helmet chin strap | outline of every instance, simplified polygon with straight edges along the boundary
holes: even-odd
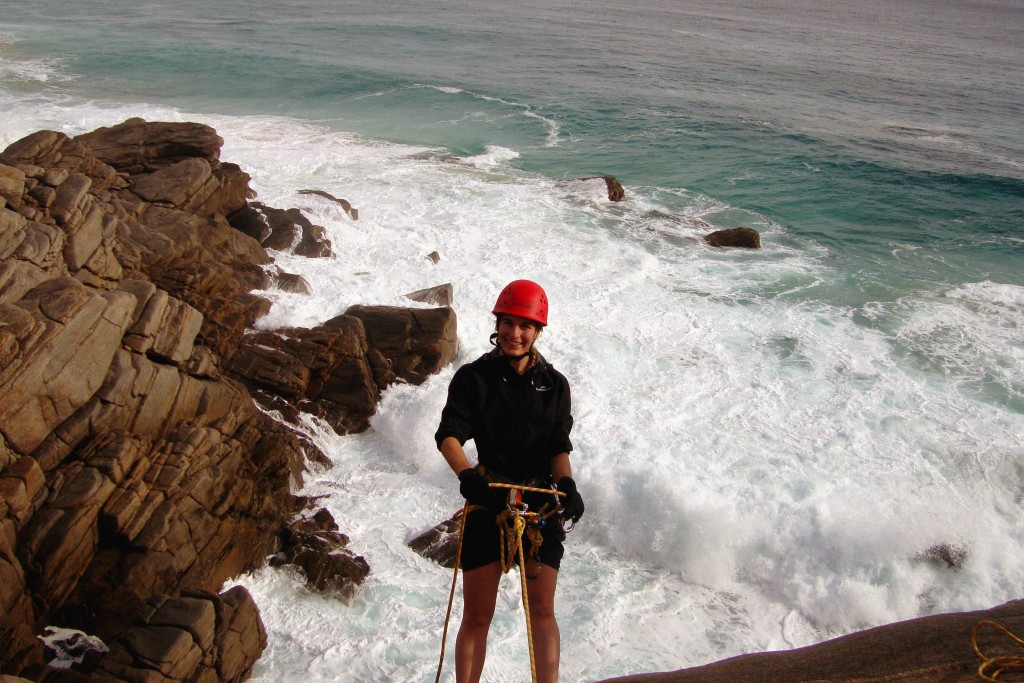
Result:
[[[499,346],[497,340],[499,335],[496,331],[490,335],[489,341],[492,345],[498,348],[502,356],[514,361],[518,361],[531,355],[533,345],[524,353],[517,356],[513,356],[505,353]]]

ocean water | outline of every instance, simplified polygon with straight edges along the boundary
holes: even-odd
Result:
[[[801,0],[609,3],[479,2],[223,2],[91,1],[5,4],[0,32],[0,147],[43,127],[75,134],[133,117],[209,122],[225,139],[222,157],[247,169],[262,202],[301,209],[329,230],[337,257],[313,261],[275,253],[278,264],[313,283],[312,297],[269,291],[274,307],[258,328],[317,324],[356,303],[414,305],[403,294],[449,281],[454,285],[462,363],[486,351],[492,301],[506,281],[525,276],[543,283],[551,300],[551,322],[539,344],[574,388],[574,466],[588,512],[569,538],[558,594],[563,681],[583,681],[700,664],[747,652],[803,646],[865,627],[938,612],[989,607],[1024,595],[1024,175],[1023,6],[1008,1],[872,0],[847,6]],[[311,420],[306,426],[335,464],[308,476],[303,494],[321,497],[373,572],[350,605],[312,595],[291,572],[267,569],[239,578],[259,602],[271,641],[253,676],[258,681],[429,681],[436,667],[451,574],[409,551],[405,542],[460,507],[457,485],[431,441],[454,365],[419,387],[390,387],[368,433],[340,438]],[[501,682],[529,680],[518,580],[503,581],[484,678]],[[712,250],[700,238],[712,229],[744,225],[762,233],[763,250]],[[602,174],[618,176],[629,199],[610,204],[601,184],[575,179]],[[324,189],[360,209],[356,221],[301,189]],[[936,546],[964,559],[955,569],[934,558]]]

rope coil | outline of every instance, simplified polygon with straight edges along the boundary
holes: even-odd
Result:
[[[982,652],[978,644],[978,636],[982,626],[989,626],[1003,633],[1024,649],[1024,640],[1013,633],[1000,623],[990,620],[981,620],[973,627],[971,643],[973,650],[982,661],[977,670],[977,674],[980,679],[994,683],[1001,683],[1000,677],[1005,673],[1016,672],[1024,672],[1024,655],[1016,655],[989,657]]]
[[[519,562],[522,596],[525,613],[532,681],[537,682],[536,664],[528,599],[526,560],[522,543],[522,536],[525,531],[532,543],[531,558],[542,541],[537,524],[558,512],[557,506],[544,514],[518,509],[512,504],[513,494],[519,498],[522,492],[534,492],[551,494],[557,497],[564,497],[565,493],[557,490],[502,483],[490,482],[489,487],[510,489],[510,504],[497,516],[497,521],[501,535],[501,571],[507,574],[511,569],[517,557]],[[435,682],[439,682],[443,667],[448,630],[459,570],[463,543],[469,512],[485,508],[467,503],[456,517],[461,516],[460,531],[452,582],[442,636],[441,651]]]

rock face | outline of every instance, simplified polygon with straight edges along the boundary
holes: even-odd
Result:
[[[604,683],[844,683],[881,683],[895,681],[903,683],[965,683],[979,680],[977,670],[982,661],[972,649],[972,633],[981,620],[993,620],[1016,634],[1024,633],[1024,600],[1017,600],[989,610],[930,616],[859,632],[812,646],[793,650],[745,655],[708,665],[669,673],[647,674],[610,679]],[[980,652],[988,658],[1021,656],[1020,645],[995,628],[979,628],[977,642]]]
[[[133,681],[147,680],[164,681],[207,681],[236,682],[246,680],[259,654],[266,646],[266,635],[255,604],[244,588],[235,587],[220,595],[194,591],[179,596],[155,595],[146,601],[132,625],[121,633],[110,645],[109,652],[85,680],[106,681],[114,680]],[[66,677],[50,675],[47,681],[60,680]]]
[[[369,570],[330,520],[311,530],[293,523],[306,504],[291,494],[308,461],[326,459],[304,436],[256,408],[259,403],[322,414],[341,433],[364,430],[382,389],[392,381],[418,381],[454,357],[455,323],[451,309],[359,310],[312,329],[245,334],[271,306],[252,291],[278,284],[302,290],[302,279],[278,270],[260,242],[228,220],[252,210],[248,174],[219,159],[222,140],[208,125],[133,120],[76,137],[43,130],[11,145],[0,156],[0,672],[34,677],[40,673],[44,654],[36,636],[46,624],[79,629],[112,645],[93,674],[105,680],[243,680],[266,642],[258,612],[243,588],[215,595],[226,579],[261,565],[285,543],[313,583],[335,594],[350,596]]]
[[[364,431],[375,409],[382,388],[396,381],[418,384],[453,360],[457,351],[456,318],[452,308],[419,309],[373,306],[353,306],[344,314],[311,329],[288,328],[246,335],[226,369],[250,387],[255,398],[268,409],[277,410],[287,419],[296,420],[299,410],[320,417],[340,433]]]

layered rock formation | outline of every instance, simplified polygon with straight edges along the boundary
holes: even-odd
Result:
[[[277,552],[312,573],[310,582],[340,596],[350,595],[369,569],[332,523],[290,494],[308,462],[324,458],[300,432],[267,416],[254,402],[322,415],[341,433],[365,429],[382,389],[391,381],[418,382],[455,356],[455,319],[451,309],[376,309],[366,306],[315,328],[248,335],[247,331],[271,304],[255,292],[278,284],[302,291],[309,284],[276,268],[261,242],[234,226],[252,225],[254,215],[295,216],[253,206],[248,174],[219,158],[222,141],[212,128],[192,123],[151,123],[136,119],[77,137],[43,130],[13,144],[0,155],[0,673],[39,678],[45,656],[37,636],[47,624],[95,633],[112,647],[93,671],[60,673],[72,680],[243,680],[266,642],[257,610],[243,588],[216,595],[227,578],[257,567]],[[295,248],[307,241],[311,257],[331,254],[322,228],[278,247]]]

